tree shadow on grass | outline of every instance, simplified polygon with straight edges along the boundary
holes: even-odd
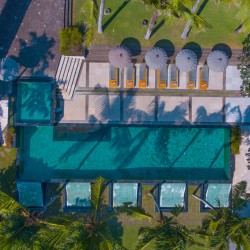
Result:
[[[121,45],[124,46],[125,46],[130,49],[130,50],[132,54],[132,56],[136,56],[140,55],[141,51],[141,46],[140,42],[135,38],[133,37],[129,37],[122,40]]]
[[[189,49],[195,52],[195,53],[197,57],[197,61],[198,60],[201,58],[202,54],[202,49],[198,43],[194,42],[190,42],[186,44],[185,44],[183,48],[184,49]]]
[[[173,56],[174,52],[175,52],[175,48],[173,43],[169,40],[165,39],[162,39],[158,41],[154,44],[154,47],[159,47],[163,49],[164,49],[168,56],[169,57]]]
[[[196,14],[199,16],[205,7],[208,2],[208,0],[207,0],[203,1],[203,2],[199,8]]]
[[[163,20],[161,20],[155,27],[152,32],[151,35],[151,37],[154,36],[155,33],[164,25],[165,21]]]
[[[231,49],[227,44],[223,43],[219,43],[215,45],[212,49],[212,51],[219,50],[220,50],[226,53],[229,59],[232,57],[232,51]]]
[[[117,16],[124,8],[129,2],[130,1],[123,1],[122,5],[118,8],[108,20],[104,23],[103,27],[103,31],[105,31],[105,30],[109,25]]]

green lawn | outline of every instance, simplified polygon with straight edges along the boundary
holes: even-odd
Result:
[[[174,22],[167,21],[163,24],[162,22],[163,18],[159,17],[153,34],[149,41],[147,41],[143,38],[147,28],[140,27],[143,19],[150,20],[153,12],[151,8],[146,9],[139,1],[135,2],[131,0],[127,5],[124,1],[110,0],[106,2],[105,8],[111,8],[111,15],[105,16],[103,21],[104,31],[103,35],[96,34],[96,39],[93,44],[100,45],[112,45],[133,43],[138,46],[154,46],[159,40],[168,45],[177,48],[183,47],[186,43],[193,42],[197,43],[201,48],[210,48],[219,43],[224,43],[228,45],[232,48],[241,48],[241,43],[246,35],[242,34],[235,36],[232,32],[239,26],[240,22],[234,18],[238,10],[235,6],[224,3],[216,4],[212,1],[208,1],[200,14],[209,24],[213,26],[213,29],[205,32],[195,33],[191,30],[187,40],[182,40],[180,37],[185,25],[185,20],[177,20]],[[84,20],[83,0],[73,0],[73,24],[81,24]]]
[[[177,220],[180,223],[185,225],[189,228],[194,228],[201,225],[202,220],[208,213],[202,213],[198,210],[200,210],[200,202],[192,197],[192,194],[196,188],[196,186],[188,186],[188,212],[184,212],[180,214]],[[128,249],[133,249],[137,245],[138,241],[138,230],[140,226],[151,226],[155,225],[155,222],[149,220],[145,220],[135,221],[130,218],[126,216],[121,216],[120,220],[123,226],[123,235],[122,239],[124,246]],[[156,214],[154,204],[152,197],[147,194],[153,186],[143,186],[142,199],[142,205],[146,211],[150,213],[154,218],[159,219],[159,213]],[[198,250],[202,248],[193,246],[189,250]],[[165,213],[166,216],[171,216],[171,213]],[[153,250],[151,247],[145,250]]]
[[[0,147],[0,191],[6,192],[7,193],[13,197],[15,197],[16,189],[15,180],[16,182],[16,168],[15,164],[16,154],[16,149],[13,148],[9,149],[5,147]]]
[[[14,164],[16,156],[16,149],[14,148],[0,147],[0,172],[6,170]]]

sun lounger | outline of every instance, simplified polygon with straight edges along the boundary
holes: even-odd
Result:
[[[170,70],[170,88],[178,88],[179,84],[179,71],[177,67],[175,66],[177,65],[171,65]]]
[[[208,66],[204,66],[200,68],[200,89],[202,90],[206,90],[208,89],[209,75],[209,70]]]
[[[139,88],[146,88],[148,84],[148,66],[147,68],[146,64],[142,64],[140,65],[139,78]]]
[[[166,67],[162,68],[157,70],[157,84],[158,88],[163,89],[167,87],[168,72],[168,68]]]
[[[187,88],[190,89],[194,89],[196,85],[196,70],[196,69],[189,72],[188,73]]]
[[[127,66],[126,77],[126,88],[134,88],[135,86],[135,68],[133,64],[131,63]]]
[[[112,88],[117,88],[119,84],[119,68],[117,68],[110,64],[109,71],[109,87]]]

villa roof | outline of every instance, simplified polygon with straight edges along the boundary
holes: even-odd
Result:
[[[11,81],[15,79],[18,75],[19,71],[19,68],[17,63],[14,59],[7,57],[6,58],[2,58],[0,61],[0,80],[5,81]]]
[[[111,64],[115,67],[119,68],[123,68],[127,66],[131,61],[131,57],[132,57],[130,50],[127,47],[123,46],[118,46],[111,48],[111,49],[109,53],[109,60]]]
[[[225,70],[228,64],[228,57],[226,53],[222,51],[218,50],[214,50],[208,55],[207,60],[208,65],[210,70],[217,72],[221,72]]]
[[[191,71],[195,69],[196,69],[197,65],[197,57],[195,53],[191,50],[187,49],[183,49],[177,54],[176,59],[176,64],[180,71],[187,72]]]
[[[163,49],[158,47],[153,47],[155,48],[151,48],[146,52],[145,57],[146,64],[151,68],[154,69],[164,68],[163,67],[167,65],[166,64],[168,59],[168,57],[166,53]]]

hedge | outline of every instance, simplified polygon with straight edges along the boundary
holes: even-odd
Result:
[[[231,128],[231,152],[234,154],[239,154],[239,150],[241,142],[241,132],[239,127],[238,126],[236,127]]]

